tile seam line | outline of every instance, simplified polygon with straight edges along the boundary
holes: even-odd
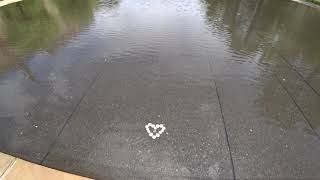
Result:
[[[278,76],[276,71],[271,70],[271,75],[275,77],[281,86],[285,91],[287,95],[288,95],[290,99],[298,109],[300,113],[301,113],[304,118],[304,119],[313,132],[317,137],[320,141],[320,136],[314,128],[312,124],[309,120],[305,114],[302,109],[294,99],[292,95],[283,84],[279,77]],[[262,64],[260,64],[255,61],[254,62],[255,64],[260,65]]]
[[[296,66],[294,66],[290,63],[288,61],[281,53],[277,51],[277,52],[283,60],[283,62],[284,60],[286,64],[287,63],[298,75],[307,85],[307,86],[311,88],[314,93],[320,97],[320,93],[315,89],[311,86],[311,85],[303,76],[295,67]]]
[[[40,165],[43,165],[43,163],[47,157],[50,153],[52,149],[55,145],[57,141],[58,137],[59,138],[67,124],[69,123],[74,114],[77,110],[83,100],[87,95],[90,90],[97,81],[101,76],[103,72],[104,66],[101,66],[101,70],[97,73],[95,77],[89,85],[85,91],[82,95],[80,99],[76,105],[73,109],[71,113],[66,120],[63,125],[58,134],[50,145],[47,152],[44,156],[40,162]]]
[[[13,162],[9,162],[11,163],[7,166],[2,174],[0,174],[0,180],[4,180],[1,178],[5,178],[6,174],[10,172],[8,171],[12,171],[10,169],[13,167],[16,162],[18,158],[14,157],[15,158],[11,161]]]
[[[210,59],[208,59],[209,66],[213,82],[214,82],[215,89],[217,96],[220,110],[222,122],[223,122],[224,130],[226,138],[226,140],[228,148],[230,160],[232,173],[233,175],[233,179],[236,180],[235,170],[234,166],[233,155],[232,157],[231,147],[229,139],[228,131],[227,131],[225,119],[222,107],[221,101],[217,84],[215,79],[212,65],[210,61]]]
[[[287,65],[293,70],[294,70],[301,79],[301,80],[305,82],[308,87],[311,88],[311,89],[314,93],[320,97],[320,93],[315,89],[311,86],[311,85],[303,76],[296,68],[296,67],[289,62],[282,54],[283,53],[278,52],[280,51],[276,49],[276,52]],[[258,37],[265,41],[266,41],[264,37],[259,33],[257,33]],[[276,48],[271,45],[271,48],[274,49]]]
[[[278,76],[276,72],[277,71],[272,71],[273,75],[279,82],[282,87],[286,92],[291,100],[295,105],[304,118],[305,121],[320,141],[320,136],[314,128],[312,124],[309,120],[305,114],[302,109],[294,99],[292,95],[288,90],[283,84],[279,77]],[[317,93],[312,87],[303,77],[295,68],[292,64],[287,61],[278,50],[276,50],[277,52],[285,63],[298,74],[298,75],[307,85],[308,86],[317,94]],[[262,40],[266,40],[258,33],[257,34]],[[258,63],[254,61],[257,65]],[[275,47],[270,47],[273,48]]]
[[[33,105],[32,106],[28,112],[28,113],[32,113],[36,110],[37,110],[38,107],[40,107],[41,101],[37,102]],[[47,95],[52,95],[53,93],[53,88],[50,88],[48,91]],[[37,84],[41,86],[41,82],[37,81],[35,81]],[[27,118],[25,119],[29,120],[31,119]],[[42,84],[44,84],[48,83],[46,82],[44,83]]]
[[[315,135],[317,136],[318,140],[320,140],[320,136],[316,131],[311,123],[308,119],[305,114],[302,110],[301,108],[297,103],[292,96],[292,95],[288,90],[283,84],[279,78],[275,73],[274,75],[278,81],[279,83],[286,92],[291,100],[293,102],[300,112],[309,126],[312,130]]]

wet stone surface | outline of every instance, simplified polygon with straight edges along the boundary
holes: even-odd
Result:
[[[29,0],[5,6],[0,8],[0,151],[46,166],[73,173],[98,179],[258,179],[320,179],[320,141],[320,56],[318,36],[320,31],[320,11],[291,1],[263,0],[222,0],[212,1],[184,0],[170,1],[92,0],[72,1],[50,0]],[[148,123],[162,124],[167,128],[155,139],[151,138],[145,128]]]

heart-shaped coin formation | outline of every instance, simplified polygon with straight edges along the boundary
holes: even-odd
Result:
[[[166,129],[164,125],[162,124],[155,124],[149,123],[145,126],[147,133],[148,131],[149,136],[153,138],[154,139],[156,139],[157,137],[161,137],[160,136],[165,130]],[[160,129],[158,132],[157,129],[158,129],[160,128]],[[152,131],[149,129],[152,128]]]

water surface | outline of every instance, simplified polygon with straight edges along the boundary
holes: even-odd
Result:
[[[266,178],[319,178],[320,124],[320,53],[319,48],[320,14],[318,10],[286,0],[151,0],[77,0],[26,0],[0,8],[0,151],[52,167],[91,177],[125,179],[129,177],[160,178],[174,179],[179,178]],[[166,124],[168,133],[154,142],[147,135],[143,127],[149,122]]]

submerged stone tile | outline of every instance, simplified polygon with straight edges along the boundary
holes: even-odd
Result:
[[[194,61],[184,62],[189,67],[173,66],[176,74],[165,74],[166,69],[161,69],[161,63],[170,63],[164,61],[156,66],[134,62],[130,63],[116,63],[106,67],[105,72],[93,87],[88,96],[83,101],[59,138],[57,143],[50,153],[44,164],[51,167],[60,167],[71,172],[79,173],[100,179],[107,178],[125,179],[132,178],[213,178],[232,179],[231,164],[222,120],[217,97],[206,59],[201,65]],[[158,138],[154,140],[147,133],[144,126],[149,123],[165,124],[166,131]],[[193,69],[195,70],[199,68],[204,69],[192,75],[193,79],[188,79],[189,75],[184,73]],[[172,64],[179,63],[179,60],[170,60]],[[136,69],[130,69],[133,65]]]
[[[266,71],[261,71],[258,73],[252,73],[241,71],[241,69],[245,69],[249,67],[243,64],[233,65],[228,66],[229,69],[221,76],[219,76],[217,85],[221,96],[222,106],[229,136],[231,149],[234,162],[236,176],[238,179],[249,178],[265,178],[269,179],[294,178],[319,178],[320,176],[317,170],[320,168],[318,154],[320,150],[320,142],[318,138],[311,129],[306,120],[288,94],[272,72]],[[239,76],[239,73],[247,73],[247,78],[244,76]]]

